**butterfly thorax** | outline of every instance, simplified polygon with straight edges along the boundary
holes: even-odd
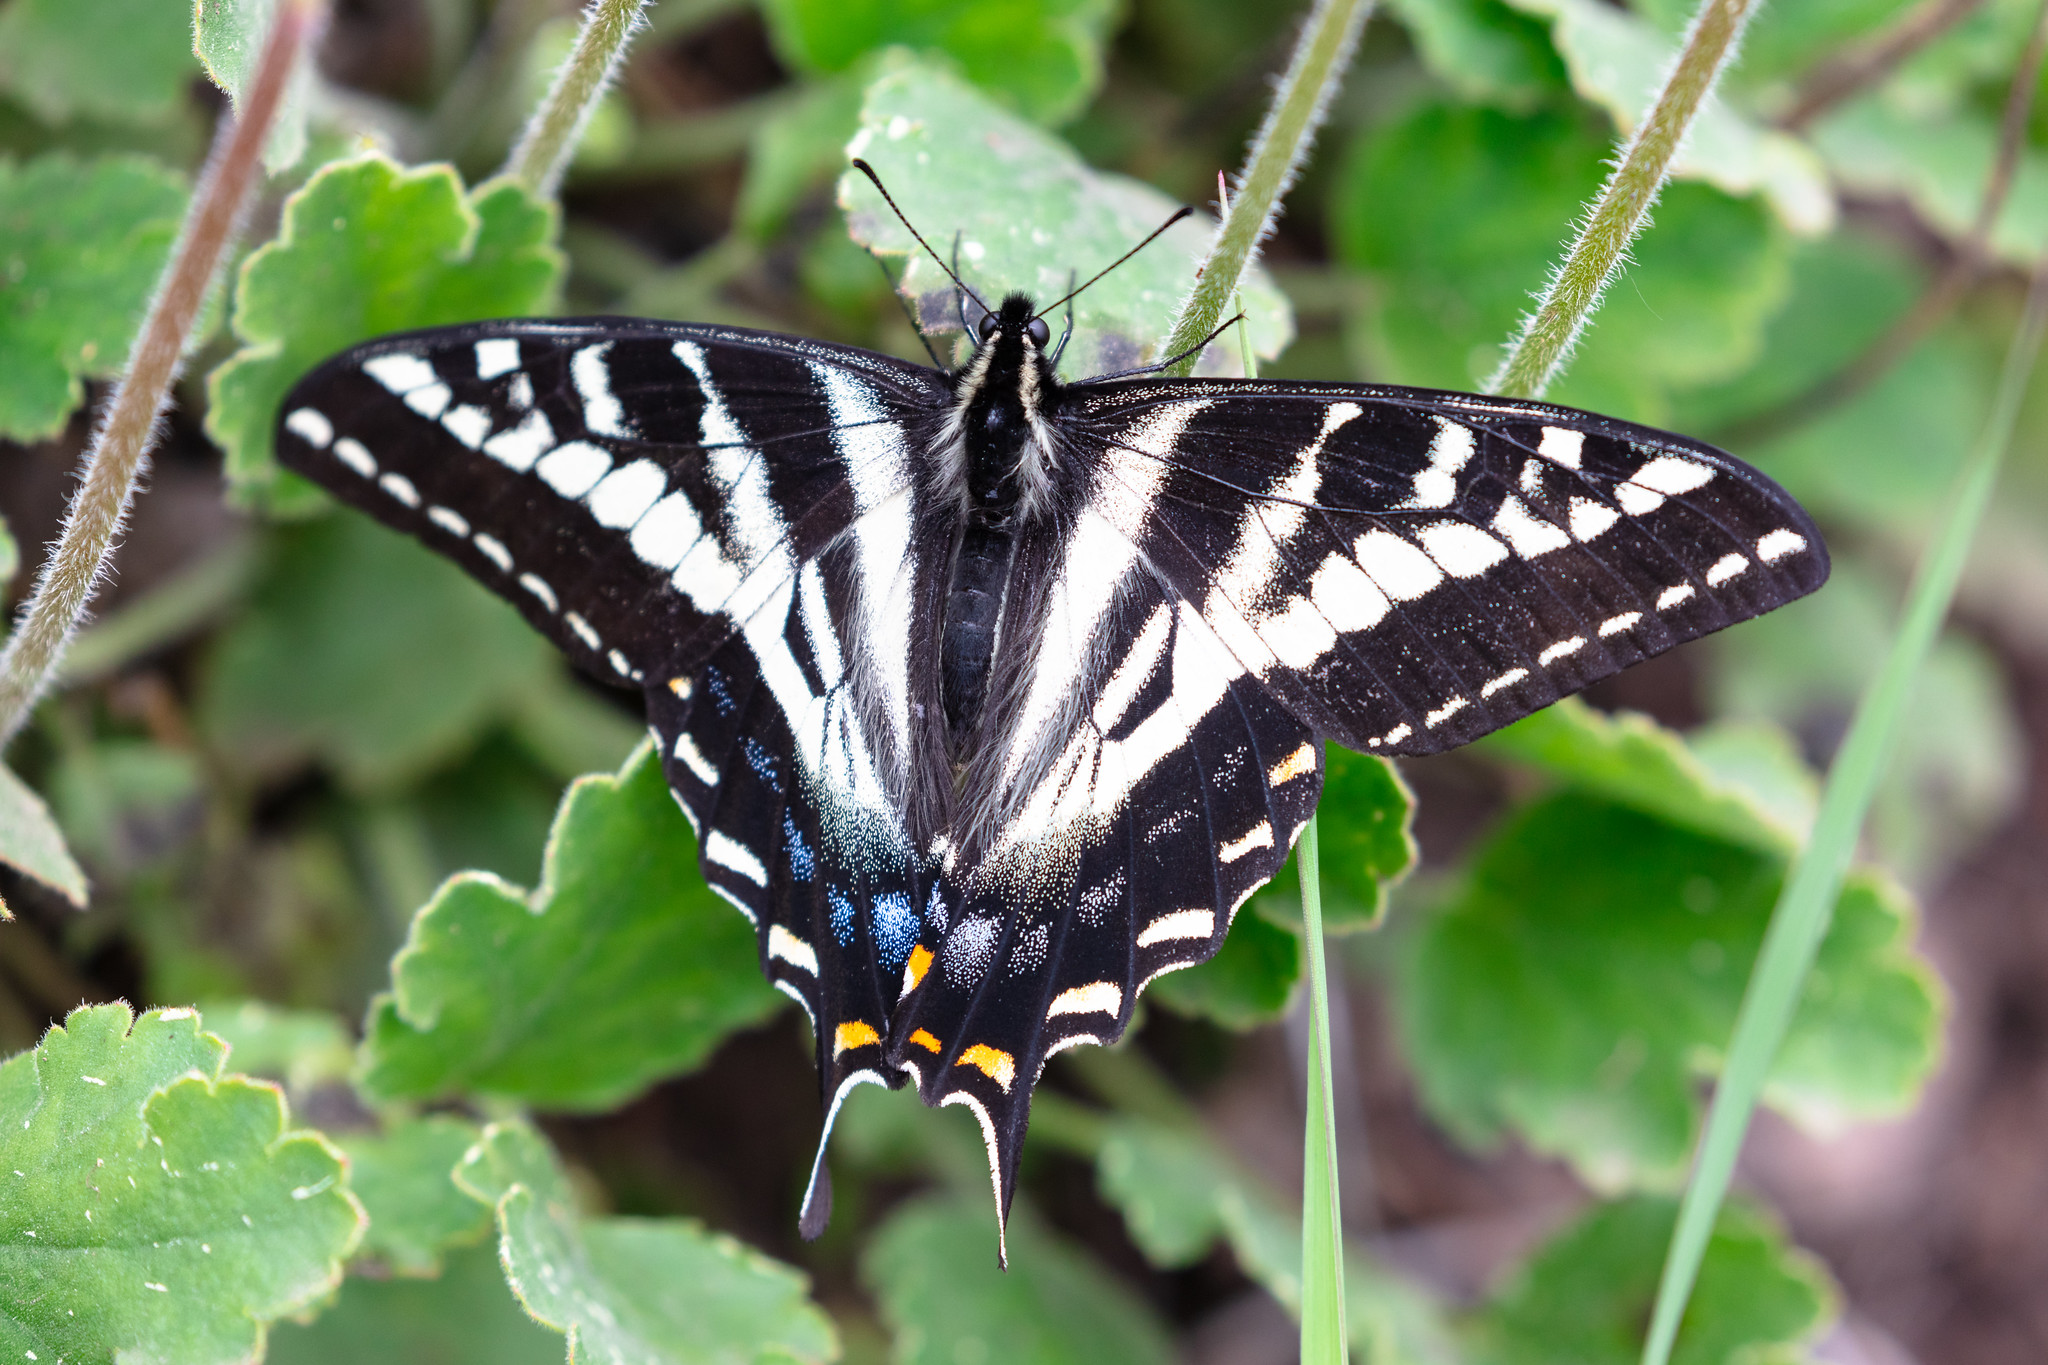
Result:
[[[978,347],[968,364],[955,375],[955,409],[947,430],[956,447],[945,462],[958,487],[963,514],[944,615],[941,658],[949,747],[956,756],[968,751],[987,698],[991,664],[1002,632],[1016,546],[1022,527],[1043,509],[1049,474],[1046,417],[1059,398],[1057,380],[1041,348],[1048,335],[1027,297],[1015,293],[981,321]]]

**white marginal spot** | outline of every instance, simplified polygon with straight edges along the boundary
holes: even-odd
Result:
[[[580,499],[611,469],[611,457],[606,451],[585,441],[564,443],[540,459],[534,472],[565,498]]]
[[[770,925],[768,940],[768,955],[771,960],[780,959],[808,972],[815,978],[819,976],[819,964],[815,953],[810,944],[799,938],[783,925]],[[712,838],[718,837],[714,830]]]
[[[285,423],[286,428],[317,449],[325,449],[333,438],[333,425],[322,412],[309,408],[299,408],[289,415]]]
[[[1668,610],[1692,598],[1697,590],[1689,583],[1681,583],[1668,588],[1659,596],[1656,605],[1657,610]]]
[[[1535,514],[1517,497],[1511,494],[1504,499],[1492,522],[1492,530],[1501,535],[1519,556],[1531,559],[1570,545],[1572,540],[1562,529]]]
[[[588,497],[588,505],[593,516],[601,525],[615,529],[631,528],[646,514],[665,491],[667,483],[666,473],[651,460],[641,459],[617,468],[608,474],[593,488]]]
[[[439,418],[452,400],[452,392],[447,384],[436,383],[406,394],[403,400],[407,406],[429,420]]]
[[[1170,912],[1154,919],[1141,930],[1135,941],[1137,947],[1149,947],[1161,942],[1189,939],[1207,939],[1213,935],[1215,923],[1214,910],[1204,908],[1192,908]]]
[[[377,471],[377,464],[366,448],[353,438],[343,437],[335,442],[333,448],[336,458],[363,477],[368,478],[374,477]]]
[[[1480,694],[1482,700],[1490,699],[1495,693],[1525,679],[1528,675],[1528,669],[1517,667],[1501,674],[1490,680],[1482,687]]]
[[[1539,459],[1526,459],[1522,465],[1518,480],[1521,491],[1531,496],[1540,495],[1543,483],[1544,465]]]
[[[1414,544],[1388,531],[1374,530],[1360,537],[1354,546],[1357,562],[1388,597],[1397,601],[1416,600],[1443,582],[1444,575],[1433,560]]]
[[[1574,470],[1580,470],[1585,433],[1565,428],[1546,426],[1542,430],[1538,453],[1545,458],[1555,463]]]
[[[705,532],[694,505],[679,491],[667,495],[656,502],[634,524],[628,538],[635,555],[653,567],[665,571],[674,570]]]
[[[1699,462],[1663,454],[1649,461],[1630,476],[1630,481],[1666,496],[1677,496],[1694,491],[1710,482],[1714,476],[1713,468]]]
[[[517,472],[525,472],[531,469],[537,459],[554,445],[554,435],[551,425],[543,412],[533,408],[518,425],[489,438],[481,447],[484,453]]]
[[[623,406],[612,391],[607,355],[614,343],[607,341],[579,349],[571,358],[571,378],[582,402],[584,423],[587,429],[597,434],[618,437],[629,437],[635,434],[626,420]]]
[[[534,393],[531,378],[526,372],[515,373],[507,388],[507,398],[512,407],[519,411],[526,411],[534,406]]]
[[[392,394],[402,395],[436,382],[438,377],[432,365],[420,355],[406,352],[392,352],[364,362],[362,369]]]
[[[1110,981],[1100,981],[1070,988],[1057,995],[1047,1010],[1047,1018],[1068,1014],[1105,1013],[1114,1016],[1120,1014],[1123,995],[1120,986]]]
[[[1598,630],[1599,637],[1606,638],[1623,633],[1633,628],[1641,618],[1641,613],[1630,612],[1617,615],[1602,622]]]
[[[490,559],[504,572],[510,572],[512,565],[511,555],[502,542],[486,533],[478,532],[472,538],[477,549]]]
[[[600,649],[603,642],[598,634],[580,614],[572,611],[564,614],[564,619],[578,637],[593,651]]]
[[[1461,695],[1452,697],[1437,709],[1426,714],[1424,718],[1426,726],[1433,729],[1469,706],[1469,699]]]
[[[1572,535],[1581,542],[1591,541],[1612,527],[1620,518],[1620,514],[1604,505],[1585,498],[1571,498],[1569,518]]]
[[[471,529],[466,519],[452,509],[438,505],[429,508],[427,514],[429,520],[447,532],[458,537],[468,537]]]
[[[1466,522],[1446,521],[1422,527],[1417,534],[1425,551],[1447,573],[1456,578],[1470,578],[1479,576],[1508,557],[1510,551],[1502,542],[1479,528]]]
[[[765,888],[767,880],[766,870],[752,852],[720,830],[711,829],[705,837],[704,853],[709,860],[752,881],[758,886]]]
[[[519,575],[518,584],[543,603],[549,612],[556,612],[558,604],[556,596],[549,584],[532,572],[526,572]]]
[[[1743,555],[1731,553],[1724,556],[1708,569],[1704,577],[1708,585],[1717,587],[1743,573],[1749,566],[1749,562]]]
[[[1368,741],[1368,747],[1380,747],[1396,744],[1408,738],[1412,733],[1412,728],[1408,723],[1404,722],[1395,727],[1385,735]]]
[[[1623,482],[1615,487],[1615,499],[1629,516],[1643,516],[1658,509],[1666,500],[1664,495],[1632,482]]]
[[[421,498],[412,482],[403,475],[389,471],[378,480],[379,486],[391,496],[409,508],[418,508]]]
[[[1805,549],[1807,544],[1803,537],[1792,531],[1783,528],[1769,532],[1756,542],[1756,552],[1759,559],[1768,564]]]
[[[1556,661],[1574,654],[1584,647],[1587,642],[1583,636],[1575,636],[1554,644],[1542,651],[1538,657],[1539,664],[1547,667]]]
[[[492,420],[489,414],[483,407],[466,404],[457,407],[446,413],[441,419],[443,427],[470,450],[478,449],[491,432]]]
[[[1402,506],[1406,508],[1446,508],[1456,499],[1456,476],[1475,454],[1476,442],[1473,430],[1440,415],[1436,419],[1438,430],[1429,449],[1429,465],[1413,476],[1413,494]]]
[[[521,363],[519,344],[515,338],[491,338],[478,341],[474,347],[477,377],[484,381],[519,368]]]
[[[1269,821],[1262,820],[1240,838],[1219,844],[1216,857],[1220,863],[1229,864],[1258,849],[1274,847],[1274,835],[1272,826]]]
[[[628,661],[620,650],[613,648],[607,653],[607,658],[617,673],[630,679],[634,676],[634,671]]]
[[[672,752],[705,786],[717,786],[720,774],[703,754],[689,733],[678,733]]]

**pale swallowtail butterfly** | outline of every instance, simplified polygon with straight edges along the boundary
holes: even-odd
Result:
[[[697,832],[704,877],[755,924],[763,971],[811,1016],[826,1115],[801,1225],[815,1236],[830,1209],[824,1147],[840,1105],[857,1083],[915,1084],[927,1105],[964,1104],[984,1131],[1000,1226],[1010,1204],[1033,1086],[1053,1053],[1119,1039],[1147,982],[1215,954],[1239,907],[1279,869],[1318,800],[1326,740],[1379,756],[1428,754],[1468,742],[1651,655],[1812,592],[1828,575],[1827,553],[1809,517],[1767,477],[1719,450],[1683,437],[1542,403],[1376,385],[1144,377],[1059,383],[1034,306],[1018,294],[974,321],[972,358],[950,373],[859,349],[728,327],[610,318],[486,322],[381,338],[331,358],[297,385],[280,412],[281,462],[462,564],[595,676],[640,691],[675,796]]]

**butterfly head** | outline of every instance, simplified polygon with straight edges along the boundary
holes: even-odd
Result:
[[[998,310],[984,314],[977,326],[977,340],[983,344],[1008,340],[1022,342],[1027,349],[1025,353],[1040,352],[1050,341],[1049,326],[1042,317],[1037,315],[1031,299],[1020,293],[1013,293],[1004,299]]]

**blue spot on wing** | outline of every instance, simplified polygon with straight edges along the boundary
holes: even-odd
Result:
[[[786,809],[783,816],[784,847],[794,876],[798,881],[809,881],[814,874],[815,864],[814,854],[804,840],[801,833],[795,826],[789,813]]]
[[[741,741],[748,764],[760,778],[770,786],[780,790],[777,778],[777,763],[772,753],[755,738],[748,736]]]
[[[712,692],[716,708],[721,715],[730,714],[735,706],[725,677],[717,668],[706,669],[705,675],[708,688]]]
[[[908,957],[917,937],[920,920],[912,909],[908,896],[901,892],[886,892],[873,900],[873,929],[880,960],[892,968],[901,965]]]
[[[850,946],[854,936],[854,906],[844,893],[837,888],[828,888],[827,894],[830,907],[830,928],[840,946]]]

